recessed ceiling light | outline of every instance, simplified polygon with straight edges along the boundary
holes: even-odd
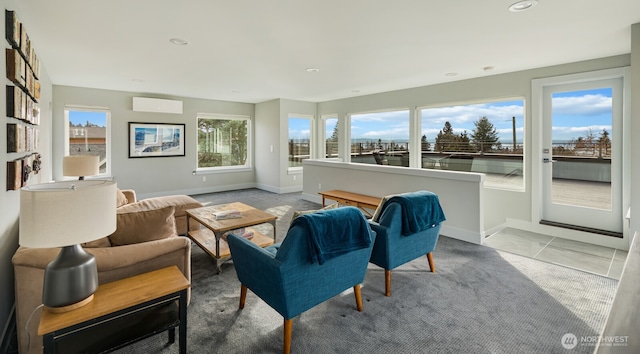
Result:
[[[446,73],[445,76],[452,77],[456,76],[459,74],[454,72],[448,72],[450,73]]]
[[[525,11],[537,5],[538,1],[536,0],[522,0],[524,1],[519,1],[509,6],[509,11],[514,12],[518,12]]]
[[[312,73],[321,71],[317,68],[307,68],[306,71]]]
[[[179,38],[171,38],[169,41],[173,44],[178,45],[183,45],[181,46],[187,45],[190,43],[186,40]]]

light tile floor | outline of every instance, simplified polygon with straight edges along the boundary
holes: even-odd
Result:
[[[627,255],[626,251],[570,240],[510,228],[506,228],[488,237],[485,241],[484,245],[512,253],[593,273],[613,278],[619,280]]]

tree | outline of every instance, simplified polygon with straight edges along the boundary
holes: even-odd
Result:
[[[600,158],[602,158],[602,156],[609,156],[609,149],[611,145],[611,140],[610,140],[608,131],[604,128],[603,130],[600,134],[598,141],[600,148]]]
[[[431,148],[430,144],[427,140],[427,139],[426,135],[422,135],[421,140],[421,150],[424,151],[430,151]]]
[[[327,140],[327,142],[331,142],[336,143],[338,142],[338,124],[336,121],[336,124],[333,129],[332,135]]]
[[[326,145],[326,152],[327,156],[325,157],[330,157],[334,155],[337,155],[338,149],[338,122],[335,123],[331,137],[327,138],[325,143]]]
[[[435,151],[444,152],[467,152],[472,151],[469,138],[466,131],[459,134],[455,134],[451,125],[450,122],[446,121],[443,129],[439,131],[435,141]]]
[[[471,134],[471,138],[473,141],[473,145],[476,151],[483,153],[492,151],[494,148],[497,149],[501,148],[501,143],[500,143],[498,134],[496,129],[486,116],[482,116],[479,120],[474,122],[475,127]]]

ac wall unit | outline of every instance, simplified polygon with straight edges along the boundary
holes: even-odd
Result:
[[[170,113],[173,114],[183,114],[183,101],[174,100],[151,98],[137,97],[133,97],[133,111],[138,112]]]

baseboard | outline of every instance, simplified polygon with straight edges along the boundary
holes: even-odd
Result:
[[[18,352],[16,347],[14,352],[11,349],[12,341],[16,335],[16,324],[15,307],[15,303],[12,307],[9,318],[2,333],[2,340],[0,343],[0,353],[5,353]]]
[[[270,192],[278,194],[293,193],[302,191],[302,185],[298,186],[284,187],[278,187],[260,183],[259,183],[254,187],[256,188]]]
[[[463,241],[480,245],[483,244],[485,237],[484,233],[473,232],[466,230],[459,229],[454,227],[448,226],[446,224],[441,227],[440,234],[442,235],[453,238]]]
[[[316,203],[321,204],[322,202],[322,198],[320,195],[316,194],[310,194],[302,192],[302,198],[305,200]]]

